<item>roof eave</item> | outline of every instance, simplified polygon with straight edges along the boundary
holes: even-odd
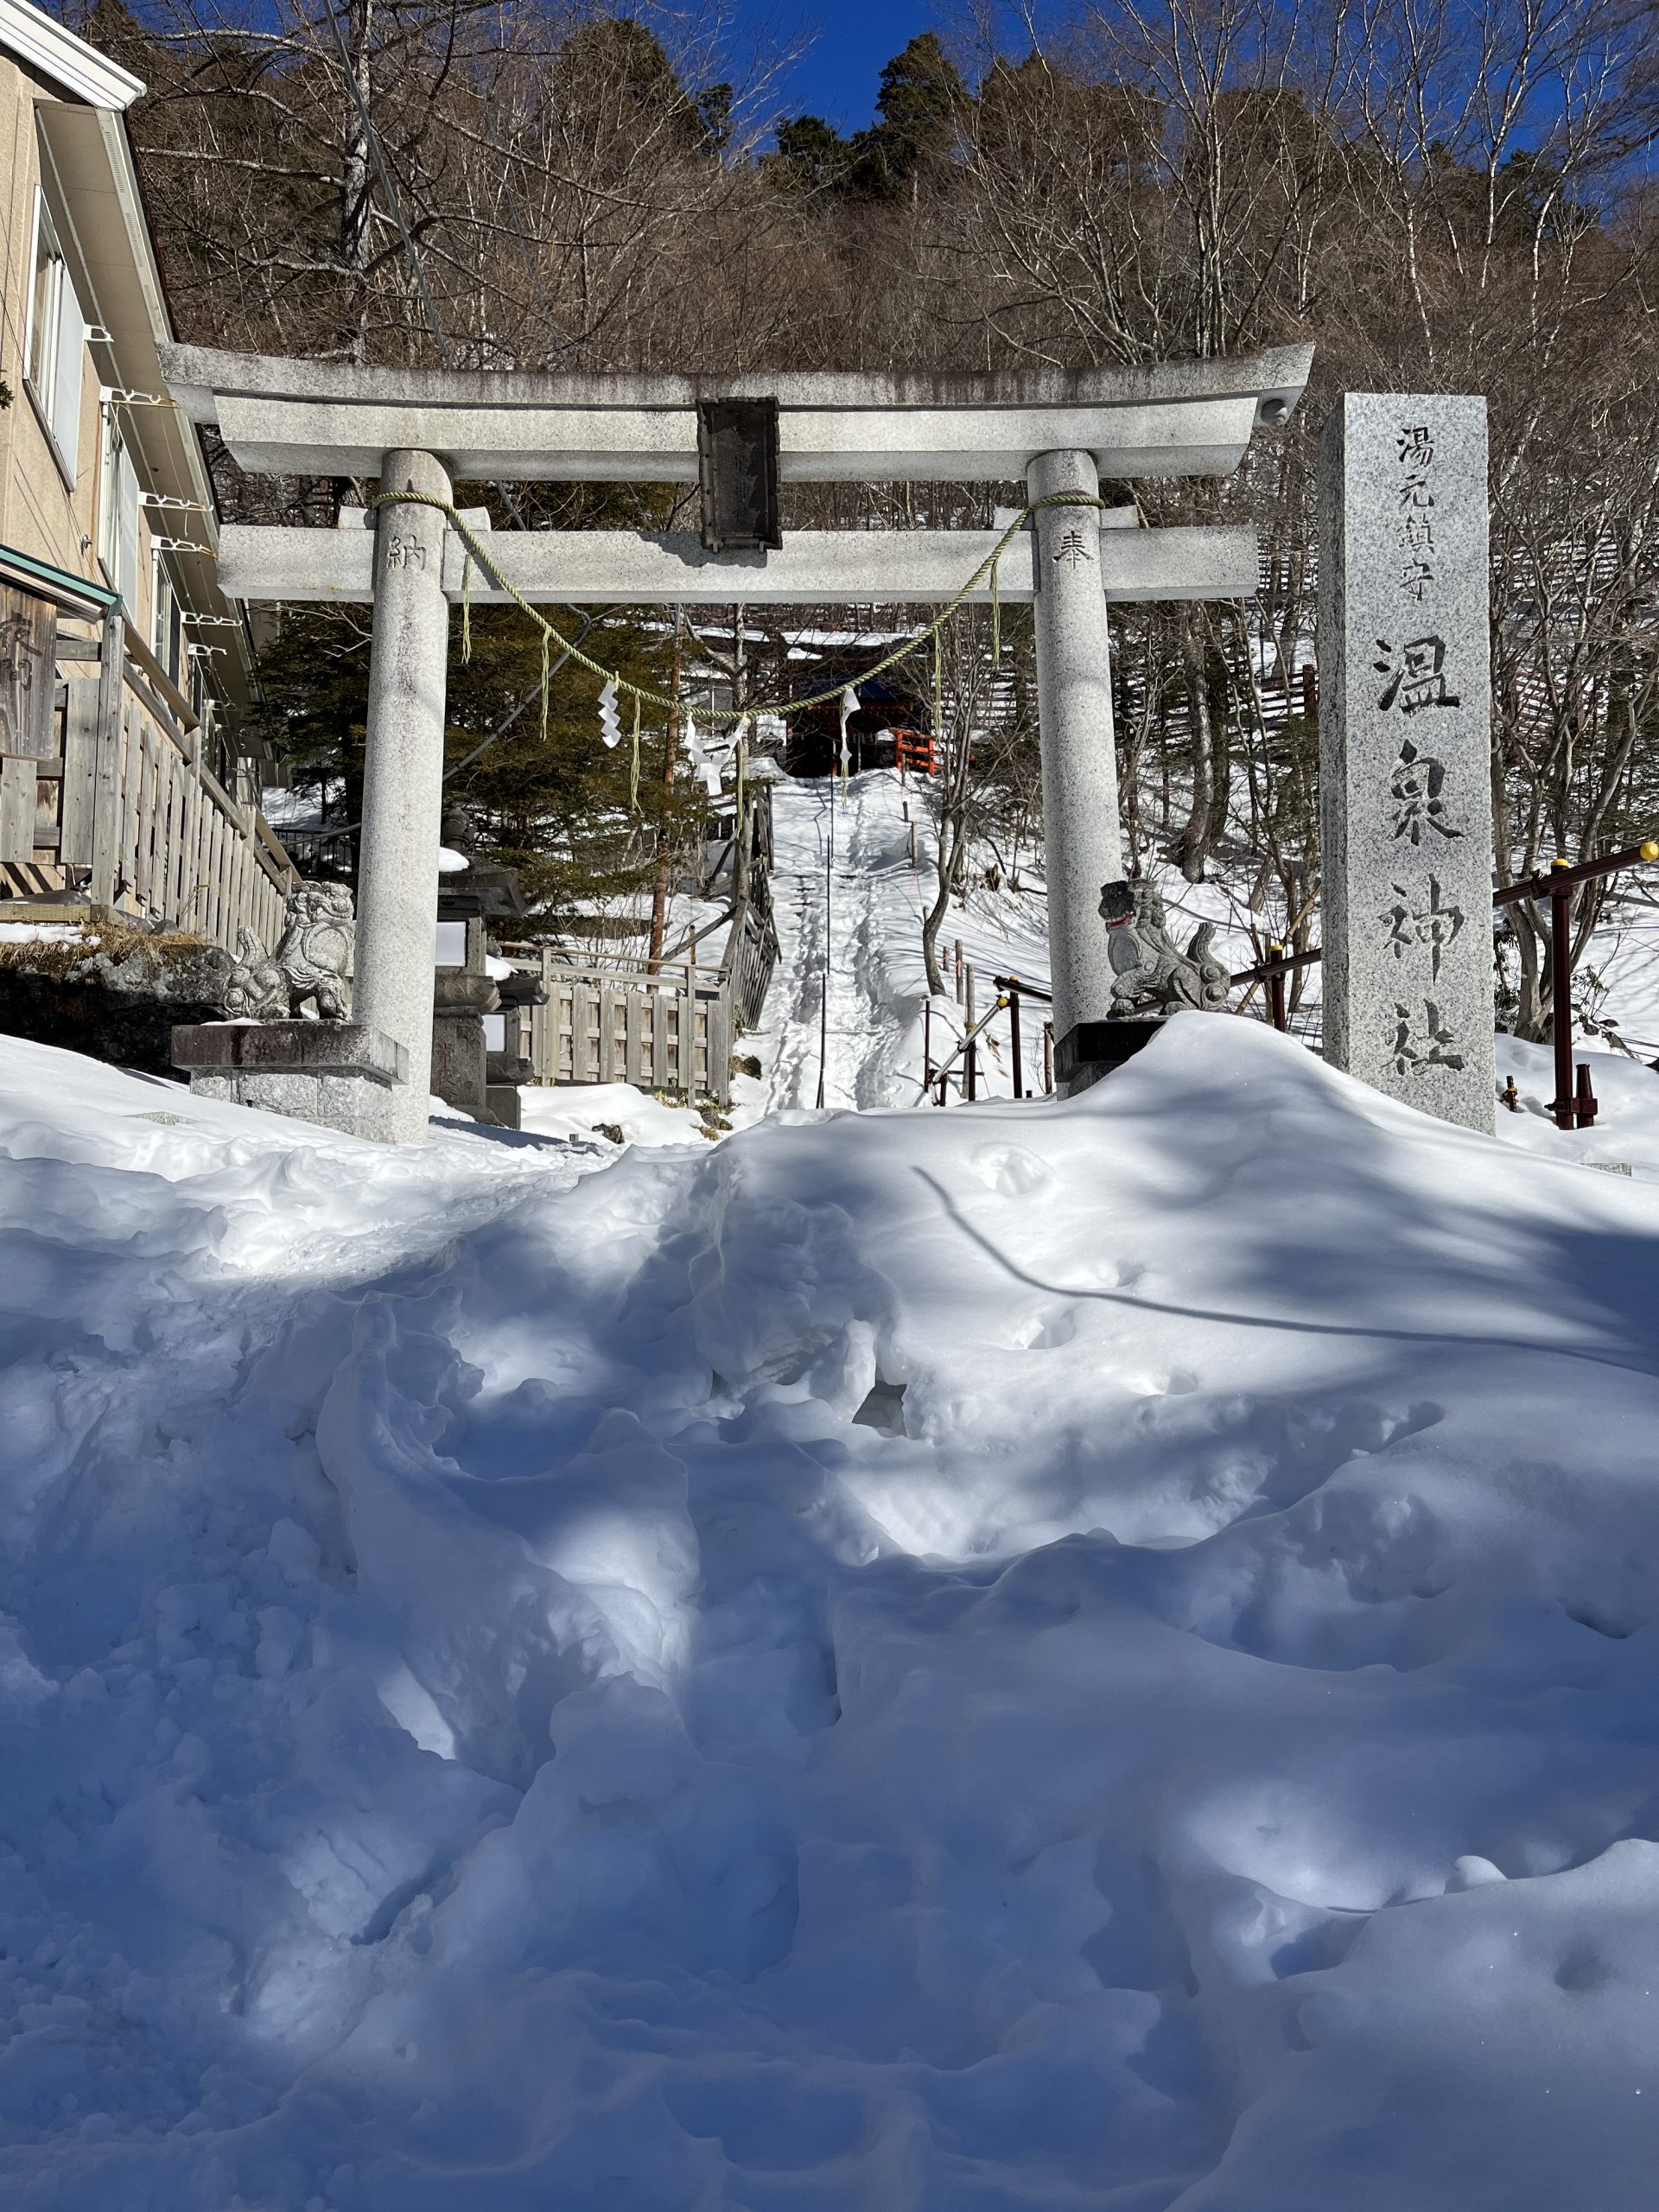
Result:
[[[0,49],[10,53],[67,97],[111,114],[121,115],[146,91],[143,82],[26,0],[0,0]]]

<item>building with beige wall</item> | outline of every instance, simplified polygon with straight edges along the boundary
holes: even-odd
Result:
[[[198,431],[168,397],[156,349],[173,335],[124,122],[143,84],[25,0],[0,0],[0,919],[35,909],[102,906],[234,944],[242,928],[271,943],[290,868],[257,807],[270,762],[245,732],[255,664],[245,614],[222,597],[216,575],[217,515]]]

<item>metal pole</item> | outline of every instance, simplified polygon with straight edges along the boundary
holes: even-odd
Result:
[[[815,1104],[820,1110],[825,1106],[826,1092],[829,986],[831,965],[832,882],[834,849],[836,774],[833,763],[830,779],[828,836],[826,840],[823,967],[821,988],[820,1064]]]
[[[959,1060],[970,1065],[972,1053],[978,1036],[1007,1003],[1006,995],[999,995],[992,1007],[972,1029],[965,1031],[950,1054],[941,1063],[936,1078],[939,1085],[941,1104],[944,1103],[950,1073]],[[964,1090],[964,1097],[973,1096],[972,1090]]]
[[[964,969],[964,1001],[966,1026],[969,1035],[972,1039],[976,1027],[976,982],[974,966],[969,963]],[[968,1043],[965,1057],[965,1097],[971,1103],[977,1096],[977,1073],[976,1041]]]
[[[925,1061],[924,1088],[927,1090],[931,1088],[931,996],[924,1004],[924,1058]]]
[[[1592,1088],[1591,1071],[1588,1064],[1578,1064],[1575,1099],[1575,1125],[1580,1128],[1592,1128],[1595,1124],[1599,1104]]]
[[[392,504],[378,509],[373,562],[373,607],[355,949],[354,1017],[405,1047],[409,1079],[391,1092],[386,1133],[391,1142],[414,1144],[426,1141],[434,1011],[434,980],[449,617],[442,580],[446,518],[429,505]],[[396,448],[383,456],[382,491],[408,491],[448,502],[452,490],[448,474],[432,454]]]
[[[1552,1023],[1555,1090],[1551,1109],[1559,1129],[1571,1129],[1574,1124],[1570,950],[1571,886],[1565,884],[1552,891],[1550,948]],[[1554,861],[1554,869],[1567,869],[1570,864],[1562,857]]]
[[[1010,977],[1008,985],[1011,1052],[1012,1056],[1014,1096],[1021,1100],[1025,1095],[1023,1076],[1020,1028],[1020,994],[1017,979]]]
[[[1650,863],[1659,859],[1659,841],[1647,840],[1639,845],[1569,867],[1564,859],[1556,859],[1548,874],[1502,887],[1493,893],[1494,907],[1553,895],[1557,888],[1569,887],[1640,863]]]
[[[1053,1026],[1052,1021],[1046,1020],[1044,1026],[1044,1047],[1043,1055],[1045,1094],[1052,1094],[1053,1088]]]
[[[1105,887],[1123,879],[1114,741],[1109,631],[1099,556],[1098,474],[1090,453],[1059,449],[1035,456],[1027,471],[1028,497],[1033,503],[1072,492],[1090,504],[1045,505],[1033,516],[1037,592],[1033,604],[1054,1027],[1062,1047],[1077,1025],[1109,1017],[1114,979],[1101,904]]]
[[[1286,1007],[1286,978],[1282,970],[1274,972],[1268,979],[1268,986],[1270,1018],[1275,1029],[1282,1033],[1288,1031]],[[1285,949],[1281,944],[1273,943],[1269,949],[1271,957],[1275,960],[1282,957]]]

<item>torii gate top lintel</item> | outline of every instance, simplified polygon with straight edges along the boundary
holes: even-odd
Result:
[[[1029,368],[993,372],[761,372],[741,374],[611,374],[364,366],[168,346],[161,350],[168,389],[190,419],[216,427],[238,464],[253,472],[376,475],[385,452],[413,448],[435,453],[455,480],[696,481],[697,409],[702,400],[766,394],[779,402],[780,476],[785,481],[1017,480],[1039,451],[1088,451],[1103,477],[1223,475],[1238,466],[1254,429],[1280,427],[1302,395],[1313,349],[1290,346],[1246,357],[1082,369]]]

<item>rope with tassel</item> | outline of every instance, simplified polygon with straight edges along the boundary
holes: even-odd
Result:
[[[639,711],[647,705],[677,716],[683,715],[683,702],[625,677],[582,651],[578,644],[564,636],[503,574],[453,502],[408,490],[380,493],[368,503],[371,511],[392,505],[421,505],[443,513],[463,545],[462,605],[462,662],[471,658],[471,582],[473,564],[534,622],[541,633],[542,659],[541,731],[547,735],[549,669],[551,648],[556,645],[566,657],[632,699],[635,704],[632,802],[637,811]],[[1060,506],[1090,507],[1106,512],[1111,504],[1098,496],[1071,491],[1050,494],[1025,506],[1003,532],[995,547],[933,620],[861,674],[861,683],[884,672],[931,642],[934,649],[934,722],[938,730],[941,683],[941,632],[988,575],[990,584],[994,660],[1000,665],[1001,623],[997,571],[1001,556],[1028,521],[1042,510]],[[847,686],[838,683],[824,690],[758,710],[783,716],[838,701]],[[757,709],[704,709],[709,721],[741,722]]]

